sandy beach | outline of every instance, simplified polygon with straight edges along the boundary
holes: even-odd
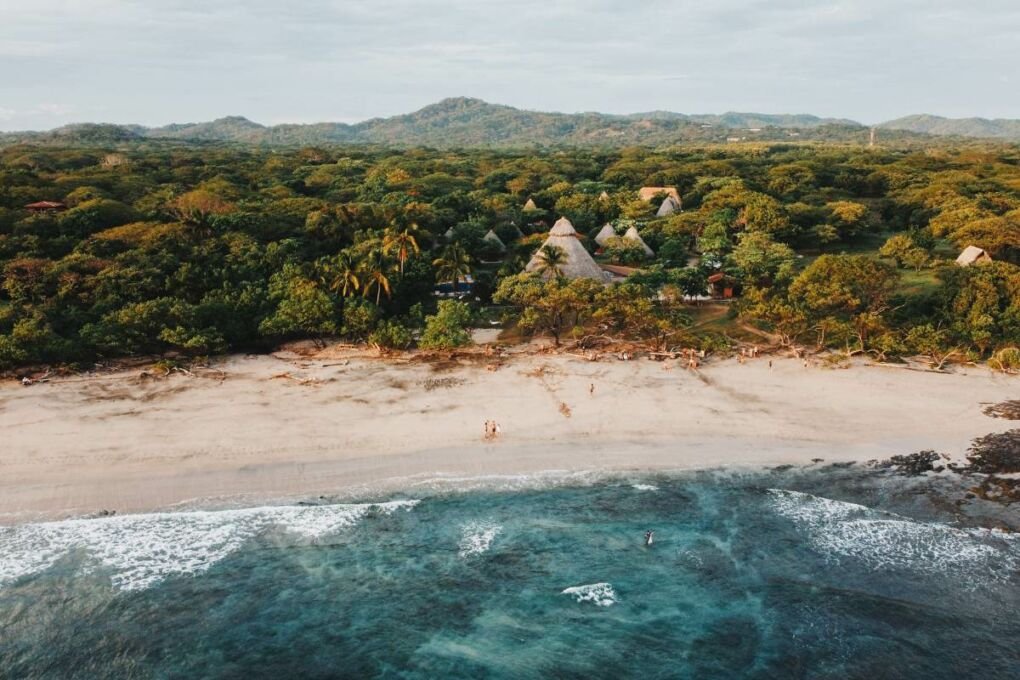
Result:
[[[216,370],[143,379],[139,370],[54,381],[25,388],[11,380],[0,387],[0,523],[105,511],[131,512],[197,502],[234,504],[326,494],[355,495],[416,489],[434,482],[579,472],[673,469],[869,460],[931,448],[960,458],[974,437],[1008,429],[1011,423],[983,415],[983,405],[1018,397],[1018,380],[975,367],[942,374],[863,364],[836,370],[789,359],[711,362],[695,373],[678,363],[608,358],[594,363],[566,355],[518,355],[498,362],[477,358],[437,363],[389,360],[327,352],[311,358],[285,353],[268,356],[236,356],[217,361]],[[503,432],[497,442],[483,439],[485,420],[497,420]]]

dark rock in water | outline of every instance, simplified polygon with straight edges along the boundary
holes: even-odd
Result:
[[[882,468],[895,468],[900,474],[909,475],[921,475],[930,471],[940,472],[945,468],[941,465],[936,468],[935,464],[942,458],[938,452],[931,450],[926,450],[907,455],[895,456],[877,465]]]
[[[1020,472],[1020,429],[1014,429],[1006,432],[991,434],[974,440],[967,457],[970,471],[992,474],[999,474]]]
[[[976,496],[985,500],[993,501],[1009,505],[1016,502],[1020,502],[1020,480],[988,476],[976,487],[972,488],[972,493],[967,493],[968,497]]]

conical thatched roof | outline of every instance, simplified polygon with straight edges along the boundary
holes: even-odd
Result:
[[[680,209],[679,203],[671,196],[667,196],[663,201],[656,214],[657,217],[664,217],[672,214]]]
[[[529,198],[523,207],[523,210],[528,211],[535,211],[539,209],[531,197]]]
[[[640,244],[647,256],[654,256],[654,252],[641,237],[635,226],[631,226],[624,234],[623,238],[630,241],[634,241]]]
[[[607,241],[612,238],[616,237],[616,233],[613,227],[610,223],[606,223],[594,238],[595,242],[600,246],[605,246]]]
[[[549,245],[561,248],[566,254],[566,261],[560,270],[567,279],[588,278],[603,282],[607,280],[605,272],[598,266],[584,247],[577,238],[577,233],[570,221],[561,217],[555,224],[543,246]],[[531,259],[525,268],[526,272],[534,272],[540,269],[541,261],[539,257],[540,249]],[[545,276],[552,276],[551,272]]]
[[[505,249],[505,245],[503,242],[494,231],[490,229],[483,238],[483,240],[497,246],[501,249]]]
[[[599,198],[601,200],[608,200],[611,198],[610,197],[607,191],[604,190],[600,193]]]

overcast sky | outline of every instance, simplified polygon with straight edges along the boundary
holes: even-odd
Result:
[[[263,123],[361,120],[411,111],[448,96],[469,96],[534,110],[626,113],[659,109],[690,113],[737,111],[806,113],[853,118],[869,124],[919,111],[949,116],[1020,117],[1020,0],[847,0],[839,3],[790,0],[255,0],[0,0],[0,130],[43,129],[77,121],[158,124],[207,120],[236,113]]]

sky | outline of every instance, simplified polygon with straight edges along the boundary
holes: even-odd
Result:
[[[409,112],[448,96],[467,96],[533,110],[626,113],[657,110],[697,113],[736,111],[817,114],[874,123],[912,113],[1020,118],[1020,0],[851,0],[821,3],[796,0],[269,0],[0,0],[0,130],[46,129],[82,121],[159,125],[241,115],[261,123],[351,122]]]

